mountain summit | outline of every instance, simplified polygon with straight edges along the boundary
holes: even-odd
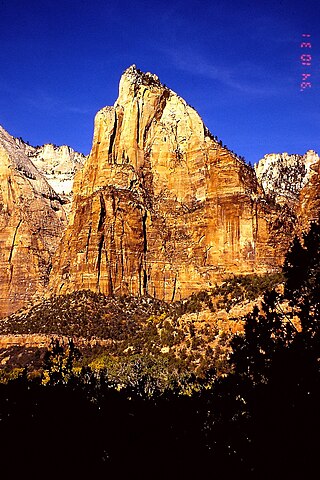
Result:
[[[210,286],[227,274],[269,271],[281,264],[282,256],[275,247],[284,236],[292,234],[292,228],[273,230],[273,220],[265,203],[262,189],[258,184],[254,170],[210,134],[197,112],[175,93],[160,82],[156,75],[142,72],[132,65],[121,75],[119,95],[113,107],[104,107],[96,116],[92,151],[82,170],[75,178],[72,218],[54,259],[50,285],[53,292],[64,293],[79,289],[89,289],[107,294],[148,294],[169,301],[188,296],[193,292]]]

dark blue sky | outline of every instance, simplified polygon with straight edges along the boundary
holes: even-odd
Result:
[[[0,124],[13,135],[22,137],[33,145],[47,143],[66,144],[87,154],[91,147],[94,114],[101,108],[114,103],[118,94],[118,82],[123,71],[134,62],[141,70],[156,73],[162,82],[175,91],[197,110],[212,133],[220,138],[228,147],[252,162],[271,152],[304,153],[308,148],[320,152],[320,4],[319,0],[219,1],[170,1],[44,0],[0,0]],[[312,87],[300,92],[301,75],[310,72]],[[300,47],[303,32],[311,35],[312,50]],[[301,66],[301,53],[312,53],[311,66]]]

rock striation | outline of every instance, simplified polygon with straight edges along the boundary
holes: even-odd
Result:
[[[297,211],[301,231],[306,230],[311,221],[319,222],[320,214],[320,161],[319,156],[316,162],[312,164],[311,169],[311,173],[310,178],[303,188],[300,193],[299,199],[299,203]]]
[[[132,65],[120,79],[119,96],[113,107],[105,107],[96,115],[92,151],[82,170],[75,176],[73,208],[69,225],[54,258],[50,282],[51,292],[65,293],[86,288],[107,294],[147,294],[170,301],[188,296],[193,292],[208,287],[228,274],[269,271],[281,264],[282,258],[277,246],[279,242],[287,245],[293,227],[288,220],[285,226],[276,224],[279,217],[277,209],[269,206],[259,185],[254,170],[212,136],[195,110],[174,92],[162,84],[156,75],[142,72]]]
[[[23,147],[0,126],[0,317],[7,315],[25,305],[27,301],[34,299],[36,294],[43,295],[48,281],[52,258],[67,222],[61,199],[30,160]]]

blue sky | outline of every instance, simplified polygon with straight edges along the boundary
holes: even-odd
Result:
[[[13,135],[22,137],[34,145],[50,142],[60,145],[67,144],[84,153],[90,153],[95,113],[101,108],[114,103],[118,94],[118,84],[122,72],[133,63],[142,70],[156,73],[162,82],[175,91],[197,110],[212,133],[217,136],[231,149],[253,163],[267,153],[276,152],[303,153],[308,149],[313,149],[320,153],[320,2],[316,0],[291,1],[287,0],[251,1],[240,0],[184,1],[121,1],[93,0],[89,1],[59,0],[0,0],[0,124]],[[301,66],[300,55],[308,50],[300,47],[303,32],[310,34],[312,60],[310,66]],[[301,92],[300,85],[302,73],[311,73],[311,87]]]

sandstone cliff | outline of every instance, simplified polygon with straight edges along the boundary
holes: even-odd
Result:
[[[311,173],[310,178],[303,188],[300,193],[299,199],[298,214],[299,222],[301,226],[301,230],[306,230],[311,221],[319,222],[320,208],[320,161],[319,156],[316,162],[311,165]]]
[[[267,154],[254,169],[215,139],[204,125],[197,112],[175,93],[160,82],[156,75],[141,72],[134,65],[124,72],[120,82],[119,96],[113,107],[104,107],[96,116],[92,151],[88,159],[65,146],[59,147],[49,144],[35,148],[0,129],[0,226],[1,255],[0,260],[0,317],[15,310],[41,293],[68,293],[83,289],[110,294],[150,295],[170,301],[186,297],[196,291],[210,287],[230,274],[262,273],[278,270],[294,234],[307,228],[310,220],[317,219],[320,209],[319,156],[312,150],[303,155]],[[67,231],[65,212],[69,212],[72,189],[74,198]],[[53,258],[49,289],[46,288]]]
[[[61,204],[61,199],[35,167],[26,154],[25,149],[20,147],[16,140],[0,126],[0,317],[8,314],[18,309],[28,301],[35,298],[36,291],[40,296],[47,284],[51,265],[51,258],[56,249],[66,225],[66,216]]]
[[[279,215],[276,208],[270,207],[264,199],[262,189],[258,186],[254,170],[234,154],[217,142],[204,125],[197,112],[175,93],[163,85],[155,75],[143,73],[132,66],[124,72],[120,82],[119,96],[113,107],[105,107],[96,116],[92,151],[83,169],[76,176],[74,184],[74,202],[70,223],[54,259],[50,285],[52,292],[64,293],[79,289],[89,289],[109,294],[148,294],[167,300],[185,297],[197,290],[208,287],[228,273],[245,273],[271,270],[281,263],[282,257],[276,246],[281,242],[286,247],[293,227],[288,220],[285,226],[277,224]]]

